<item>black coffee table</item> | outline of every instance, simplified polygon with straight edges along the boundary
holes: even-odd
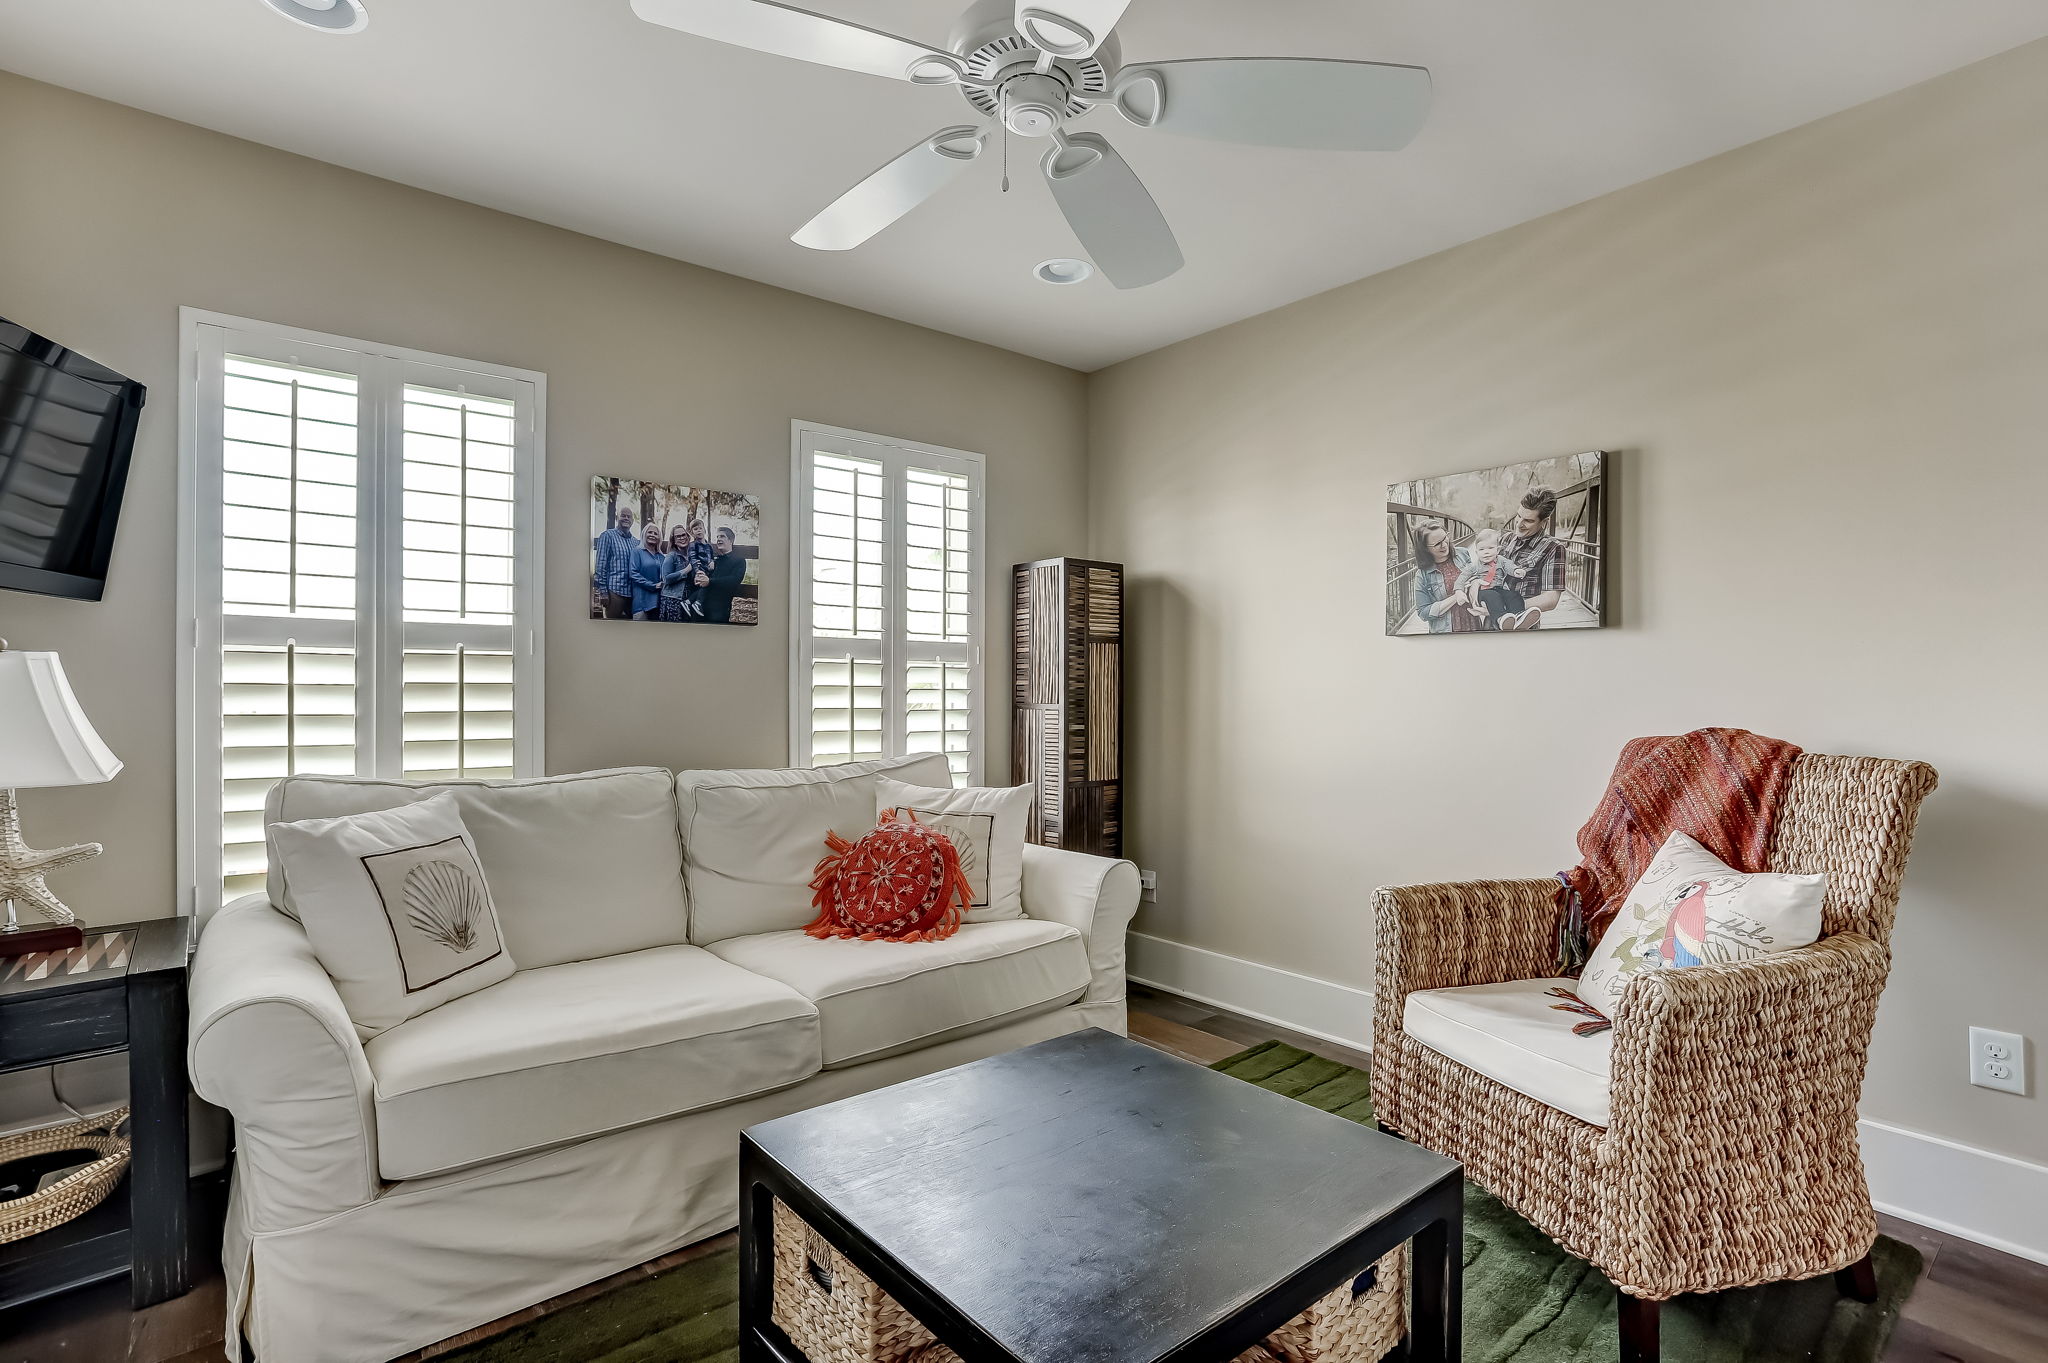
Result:
[[[1370,1129],[1100,1030],[1088,1030],[755,1126],[741,1136],[741,1363],[805,1363],[771,1315],[771,1202],[779,1198],[969,1363],[1224,1363],[1405,1240],[1413,1239],[1408,1357],[1421,1363],[1459,1359],[1463,1181],[1459,1164]]]

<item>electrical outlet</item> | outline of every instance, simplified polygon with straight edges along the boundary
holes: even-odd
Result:
[[[1972,1027],[1969,1031],[1971,1067],[1970,1081],[1973,1085],[2025,1095],[2026,1090],[2026,1039],[2019,1034]]]
[[[1141,901],[1157,903],[1157,872],[1152,870],[1140,870],[1141,890]]]

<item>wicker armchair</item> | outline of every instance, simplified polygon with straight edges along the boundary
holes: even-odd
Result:
[[[1620,1289],[1621,1350],[1627,1363],[1656,1359],[1658,1303],[1672,1296],[1836,1273],[1854,1296],[1874,1296],[1869,1257],[1877,1230],[1856,1136],[1857,1109],[1873,1020],[1890,961],[1888,941],[1918,806],[1937,778],[1923,763],[1809,754],[1797,759],[1775,825],[1769,870],[1828,875],[1821,941],[1757,960],[1639,973],[1614,1013],[1610,1124],[1602,1129],[1516,1092],[1418,1043],[1403,1032],[1404,1003],[1411,992],[1554,976],[1554,878],[1383,888],[1376,897],[1378,944],[1372,1087],[1377,1116],[1384,1127],[1464,1163],[1469,1176],[1523,1214],[1567,1251],[1600,1267]]]

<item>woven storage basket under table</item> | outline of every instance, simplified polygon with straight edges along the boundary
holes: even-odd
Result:
[[[770,1317],[811,1363],[959,1363],[959,1357],[778,1199],[773,1206],[773,1298]],[[1232,1363],[1377,1363],[1400,1343],[1405,1331],[1405,1245],[1382,1257],[1368,1272],[1343,1283]]]
[[[1276,1359],[1289,1363],[1377,1363],[1399,1344],[1405,1333],[1405,1285],[1406,1245],[1382,1257],[1364,1274],[1343,1283],[1252,1348],[1237,1356],[1233,1363],[1270,1363]]]
[[[0,1203],[0,1244],[21,1240],[70,1221],[100,1204],[128,1171],[131,1141],[121,1131],[130,1114],[125,1106],[102,1115],[0,1138],[0,1162],[71,1150],[92,1151],[99,1158],[44,1190]]]
[[[811,1363],[892,1363],[934,1342],[934,1337],[874,1282],[778,1199],[773,1205],[773,1292],[771,1319]]]

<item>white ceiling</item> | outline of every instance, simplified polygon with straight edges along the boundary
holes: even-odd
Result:
[[[907,219],[851,253],[812,253],[786,237],[841,190],[916,140],[970,112],[956,90],[923,89],[735,49],[636,21],[625,0],[368,0],[373,22],[356,37],[315,35],[248,0],[0,0],[0,66],[39,79],[415,186],[1090,370],[1630,184],[2048,35],[2048,4],[2035,0],[1135,0],[1119,30],[1126,61],[1237,54],[1351,57],[1427,65],[1435,74],[1436,107],[1421,137],[1400,154],[1310,153],[1209,144],[1136,129],[1101,110],[1081,122],[1110,136],[1145,179],[1181,239],[1188,266],[1161,285],[1120,293],[1102,280],[1054,288],[1029,277],[1039,259],[1080,253],[1033,166],[1042,143],[1011,142],[1012,192],[1003,196],[993,154]],[[940,44],[965,0],[804,0],[815,8]]]

